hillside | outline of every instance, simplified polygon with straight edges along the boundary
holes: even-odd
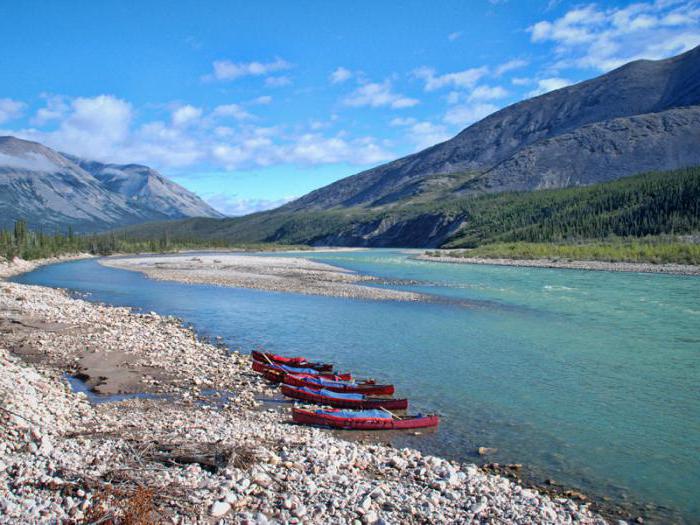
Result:
[[[397,204],[423,194],[426,179],[458,173],[467,173],[468,177],[457,181],[446,179],[438,182],[449,187],[452,195],[466,195],[490,192],[564,187],[595,183],[654,170],[668,170],[700,164],[700,121],[698,117],[700,98],[700,46],[679,56],[659,61],[641,60],[630,63],[599,77],[511,105],[468,127],[452,139],[417,153],[344,179],[313,192],[284,206],[284,211],[307,211],[358,206],[368,208]]]
[[[34,228],[53,229],[71,227],[76,231],[97,231],[140,222],[199,216],[222,217],[218,212],[192,193],[145,166],[105,164],[85,160],[55,151],[41,144],[7,136],[0,138],[0,227],[11,227],[17,219],[24,219]]]
[[[117,234],[130,239],[153,239],[168,235],[175,240],[206,239],[236,243],[271,242],[293,244],[363,246],[446,247],[468,247],[497,242],[514,241],[547,242],[567,240],[598,239],[612,236],[635,237],[664,234],[687,234],[700,231],[700,167],[679,170],[645,174],[590,186],[529,192],[511,192],[459,198],[426,203],[416,202],[385,209],[352,208],[298,213],[281,211],[260,213],[233,219],[192,219],[170,223],[147,224],[125,229]]]

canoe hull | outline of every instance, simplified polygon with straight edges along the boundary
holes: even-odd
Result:
[[[379,398],[367,398],[358,400],[346,399],[341,399],[325,396],[319,393],[312,393],[300,390],[287,385],[282,385],[281,390],[282,394],[288,397],[306,402],[329,406],[336,408],[361,409],[368,409],[383,408],[389,410],[405,410],[408,406],[408,399]]]
[[[393,385],[379,385],[372,383],[359,383],[352,385],[332,385],[328,386],[324,385],[323,388],[334,392],[345,393],[361,393],[366,395],[387,396],[393,395],[395,390]],[[318,389],[320,385],[307,381],[300,377],[290,374],[285,374],[282,380],[283,383],[291,386]]]
[[[293,408],[293,420],[295,423],[308,425],[329,427],[347,430],[396,430],[438,427],[439,419],[437,415],[408,418],[404,419],[382,418],[351,418],[341,417],[324,414],[318,414],[314,412],[297,408]]]

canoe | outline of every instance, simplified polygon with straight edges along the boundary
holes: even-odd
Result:
[[[331,372],[333,368],[333,364],[325,363],[311,362],[303,357],[286,357],[271,353],[260,352],[254,350],[251,354],[253,359],[262,363],[267,364],[271,363],[284,365],[295,368],[309,368],[323,372]]]
[[[402,399],[369,397],[361,393],[347,393],[335,392],[325,389],[313,389],[305,387],[296,388],[288,385],[281,385],[281,393],[288,397],[306,402],[329,406],[336,408],[365,409],[382,408],[390,410],[405,410],[408,406],[408,399]]]
[[[364,410],[356,411],[336,409],[320,409],[312,410],[293,407],[293,419],[294,423],[351,430],[392,430],[437,427],[439,423],[438,415],[427,415],[401,416],[395,417],[381,410]]]
[[[318,376],[303,376],[286,372],[281,381],[287,385],[297,387],[304,387],[314,389],[318,389],[323,388],[334,392],[347,393],[359,393],[367,395],[386,396],[393,395],[395,389],[393,385],[377,385],[373,381],[361,382],[355,382],[344,380],[331,380]]]
[[[269,371],[287,374],[291,373],[296,374],[300,374],[311,377],[321,377],[328,380],[343,381],[348,381],[352,379],[352,375],[348,373],[346,374],[341,374],[323,373],[316,370],[304,368],[296,368],[288,367],[285,365],[270,365],[254,360],[252,364],[253,370],[260,373],[264,373]]]

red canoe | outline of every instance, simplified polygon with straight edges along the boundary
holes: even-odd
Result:
[[[405,410],[408,406],[408,399],[380,398],[372,398],[360,393],[343,393],[335,392],[324,389],[295,388],[287,385],[282,385],[281,390],[282,394],[291,398],[307,402],[339,408],[364,409],[384,408],[391,410]]]
[[[335,409],[319,410],[308,410],[293,407],[293,421],[297,423],[311,425],[353,430],[389,430],[437,427],[439,423],[438,415],[395,416],[379,410],[353,411]]]
[[[311,377],[319,377],[330,380],[339,381],[348,381],[352,380],[352,375],[348,373],[346,374],[338,374],[324,373],[311,369],[301,369],[288,367],[285,365],[271,365],[253,360],[252,367],[254,371],[264,374],[268,372],[288,374],[291,373]],[[298,372],[302,370],[305,372]]]
[[[267,364],[274,363],[296,368],[309,368],[324,372],[331,372],[333,368],[333,364],[312,362],[303,357],[287,357],[278,355],[271,353],[266,353],[253,350],[251,354],[254,360]]]
[[[304,387],[314,389],[318,389],[323,388],[334,392],[347,393],[359,393],[367,395],[386,396],[394,395],[394,385],[378,385],[371,381],[358,383],[341,380],[329,380],[321,376],[303,376],[295,374],[286,373],[282,379],[282,382],[288,385],[296,387]]]

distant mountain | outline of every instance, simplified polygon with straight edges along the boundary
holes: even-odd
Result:
[[[287,211],[304,211],[354,207],[376,207],[397,204],[440,188],[455,197],[478,193],[565,187],[589,184],[654,170],[668,170],[700,164],[700,46],[682,55],[659,61],[641,60],[630,63],[602,76],[511,105],[468,127],[452,139],[417,153],[347,178],[315,191],[282,207]],[[460,177],[437,177],[456,174]]]
[[[124,165],[108,164],[85,160],[59,152],[38,143],[7,136],[0,138],[0,227],[8,227],[17,219],[25,219],[33,228],[41,227],[46,229],[72,227],[77,231],[96,231],[148,221],[157,221],[190,217],[224,217],[193,193],[168,180],[151,168],[133,164]]]

